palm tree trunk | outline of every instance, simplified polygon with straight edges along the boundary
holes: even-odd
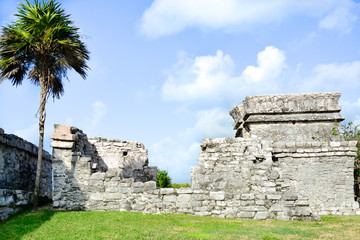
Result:
[[[33,207],[33,211],[37,211],[39,194],[40,192],[40,188],[41,168],[42,163],[43,147],[44,126],[46,116],[45,109],[47,93],[48,92],[46,87],[44,85],[46,84],[40,84],[41,88],[41,96],[39,112],[39,140],[38,157],[36,175],[35,183],[34,196]]]

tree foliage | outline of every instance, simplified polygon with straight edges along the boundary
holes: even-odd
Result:
[[[33,84],[40,86],[41,91],[40,96],[39,119],[39,148],[37,169],[34,196],[34,207],[36,211],[39,191],[43,143],[45,116],[45,107],[48,97],[51,96],[58,98],[64,93],[64,89],[62,81],[63,77],[67,78],[67,70],[74,69],[81,77],[85,78],[88,67],[86,62],[89,60],[89,53],[85,45],[80,39],[79,29],[73,26],[69,15],[61,8],[61,4],[53,0],[34,0],[33,5],[27,0],[19,5],[17,14],[15,14],[17,21],[2,28],[0,38],[0,83],[6,79],[10,80],[12,84],[16,86],[21,85],[26,76]]]
[[[354,171],[355,187],[354,185],[355,195],[357,196],[359,203],[360,193],[360,125],[355,125],[351,122],[348,122],[350,123],[340,125],[340,129],[339,130],[341,139],[344,141],[357,141],[357,157],[354,164]]]
[[[168,172],[165,170],[158,170],[157,173],[157,182],[156,180],[157,187],[162,188],[167,188],[171,186],[171,179],[168,175]]]

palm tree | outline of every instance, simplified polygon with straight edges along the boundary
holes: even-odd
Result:
[[[87,63],[89,59],[89,53],[84,43],[80,40],[79,29],[73,26],[70,18],[61,7],[61,4],[53,0],[45,1],[34,0],[33,5],[27,0],[18,6],[17,21],[3,28],[0,37],[0,83],[6,79],[9,79],[13,85],[17,86],[21,84],[26,76],[34,85],[40,85],[41,92],[40,94],[39,121],[39,146],[37,168],[34,195],[34,210],[37,210],[39,191],[42,157],[45,116],[45,107],[48,97],[59,98],[63,95],[64,91],[62,79],[67,77],[67,70],[74,69],[81,77],[85,79],[88,68]]]

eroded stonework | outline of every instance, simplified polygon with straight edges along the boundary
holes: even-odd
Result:
[[[38,148],[33,144],[19,137],[12,134],[5,134],[4,130],[0,128],[0,220],[4,220],[11,214],[18,211],[20,206],[28,205],[32,203],[33,193],[35,186],[35,180],[37,161]],[[40,183],[40,196],[51,200],[52,190],[52,175],[51,155],[47,152],[43,150],[43,158]]]
[[[234,119],[238,137],[230,138],[204,139],[198,165],[191,169],[191,188],[172,189],[174,188],[158,189],[155,182],[156,176],[156,168],[147,167],[147,152],[141,143],[128,144],[124,141],[111,141],[100,138],[87,139],[81,130],[58,124],[53,137],[54,201],[54,207],[69,210],[108,210],[181,213],[206,216],[249,219],[320,220],[318,214],[330,214],[339,215],[360,214],[359,203],[355,201],[354,184],[354,161],[357,149],[356,142],[341,142],[334,138],[330,141],[314,141],[314,137],[318,139],[328,137],[343,119],[339,112],[341,108],[338,104],[339,93],[321,93],[313,94],[274,95],[247,97],[242,104],[235,107],[231,112]]]
[[[339,136],[333,135],[334,130],[338,130],[339,122],[345,120],[340,114],[341,108],[338,104],[338,100],[341,94],[339,93],[311,93],[309,94],[295,94],[273,95],[267,95],[246,97],[242,104],[238,105],[231,110],[230,113],[234,120],[234,130],[237,130],[236,137],[247,137],[256,136],[262,139],[274,141],[313,141],[314,139],[329,140],[340,140]]]

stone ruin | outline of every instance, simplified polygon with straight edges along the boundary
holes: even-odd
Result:
[[[108,210],[180,213],[228,218],[255,219],[303,220],[319,220],[319,215],[341,215],[360,214],[359,204],[354,189],[354,162],[356,155],[356,142],[342,142],[332,134],[344,118],[339,114],[341,107],[337,104],[341,93],[318,93],[312,94],[270,95],[248,97],[230,112],[235,122],[236,138],[204,139],[198,165],[191,169],[191,188],[166,188],[160,189],[156,187],[156,168],[148,166],[147,151],[141,143],[87,137],[80,129],[57,124],[52,135],[54,189],[53,204],[55,208],[70,210]]]
[[[250,96],[246,97],[242,104],[236,106],[229,112],[234,120],[234,130],[236,130],[236,137],[243,137],[248,138],[255,135],[263,140],[278,141],[292,141],[303,142],[312,141],[315,139],[328,140],[340,140],[339,136],[334,136],[333,131],[339,127],[339,122],[345,119],[340,113],[342,107],[337,104],[342,93],[334,93],[289,94],[276,95]]]
[[[38,147],[13,134],[6,134],[3,129],[0,128],[0,221],[7,219],[9,215],[19,211],[21,207],[31,204],[33,199],[33,193],[35,185],[35,178],[37,162]],[[47,152],[43,150],[43,158],[40,183],[40,200],[45,201],[51,201],[52,193],[52,156]]]

